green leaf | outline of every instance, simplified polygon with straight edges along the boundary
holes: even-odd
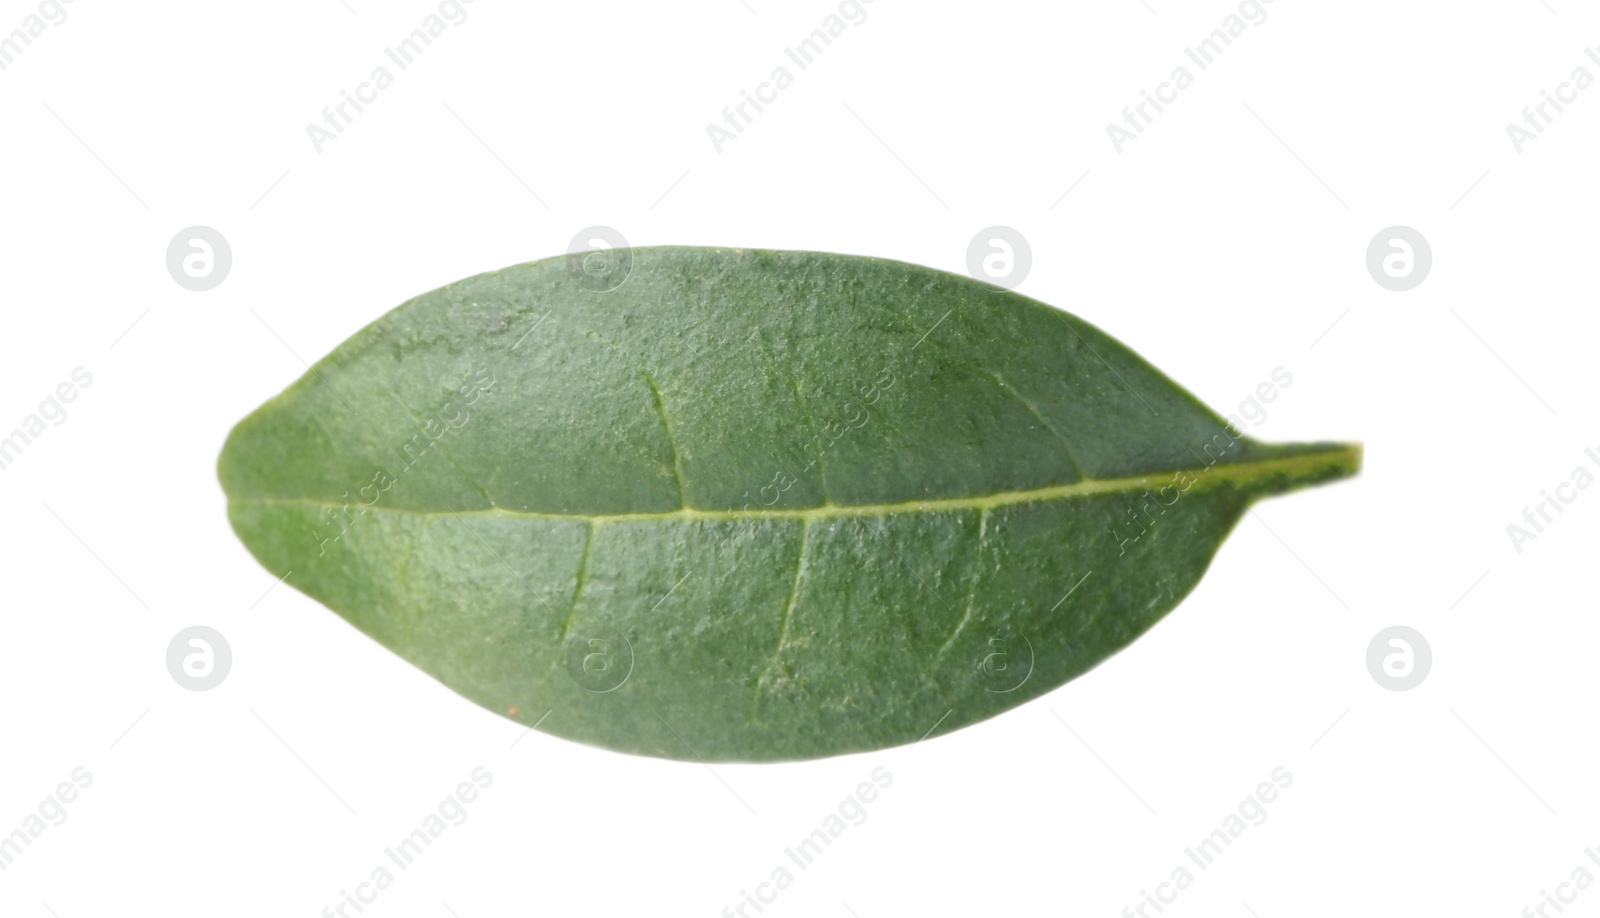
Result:
[[[1268,445],[1245,438],[1131,351],[1084,321],[1012,292],[924,267],[871,258],[801,252],[664,247],[558,257],[468,278],[407,302],[357,334],[233,430],[219,463],[233,528],[264,566],[424,671],[479,705],[555,735],[627,752],[704,761],[803,759],[910,743],[996,715],[1084,673],[1151,627],[1192,589],[1229,531],[1252,500],[1356,473],[1360,447],[1334,444]]]

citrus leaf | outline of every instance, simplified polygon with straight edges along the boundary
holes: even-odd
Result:
[[[993,716],[1081,675],[1149,629],[1193,588],[1227,534],[1252,500],[1355,473],[1360,447],[1335,444],[1266,445],[1246,438],[1135,354],[1086,322],[1015,293],[925,267],[872,258],[801,252],[665,247],[567,255],[468,278],[409,301],[361,331],[233,430],[219,467],[234,530],[264,566],[424,671],[481,706],[555,735],[627,752],[702,761],[803,759],[909,743]]]

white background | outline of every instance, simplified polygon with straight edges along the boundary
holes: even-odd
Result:
[[[128,914],[318,916],[480,765],[495,782],[367,911],[378,916],[722,915],[879,765],[895,777],[868,812],[766,908],[767,915],[1123,914],[1279,765],[1295,777],[1253,826],[1166,908],[1169,915],[1521,914],[1600,846],[1600,787],[1594,773],[1597,487],[1585,491],[1519,554],[1506,528],[1600,449],[1595,402],[1598,87],[1585,92],[1519,155],[1505,129],[1600,47],[1600,16],[1571,0],[1460,4],[1279,0],[1119,156],[1105,132],[1237,6],[1229,3],[877,2],[720,154],[705,132],[838,5],[767,0],[529,4],[481,0],[319,155],[305,130],[436,8],[428,2],[77,3],[0,74],[4,323],[0,432],[11,430],[80,365],[95,381],[0,477],[4,575],[0,655],[0,834],[13,830],[79,765],[95,780],[0,876],[0,914],[66,918]],[[1266,440],[1363,440],[1368,464],[1360,478],[1263,504],[1239,526],[1196,591],[1149,635],[1090,674],[994,720],[907,748],[798,764],[707,767],[614,754],[533,733],[462,700],[259,568],[231,533],[213,464],[229,427],[354,331],[404,299],[464,276],[559,253],[589,224],[616,226],[633,245],[702,243],[882,255],[964,273],[968,243],[983,226],[1011,225],[1030,240],[1035,263],[1019,290],[1104,327],[1226,414],[1281,365],[1294,376],[1251,433]],[[164,267],[168,241],[195,223],[216,227],[233,244],[233,272],[210,293],[182,290]],[[1431,276],[1405,294],[1381,289],[1363,263],[1373,234],[1396,223],[1417,228],[1433,245]],[[193,623],[218,628],[233,647],[233,670],[218,689],[191,693],[167,674],[166,644]],[[1422,686],[1393,693],[1367,673],[1367,643],[1394,623],[1422,631],[1435,659]],[[0,31],[17,27],[37,4],[5,0]],[[1582,914],[1600,907],[1600,887],[1577,893]]]

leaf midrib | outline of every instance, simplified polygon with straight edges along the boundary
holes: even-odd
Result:
[[[824,504],[810,508],[711,510],[685,507],[668,511],[590,514],[511,510],[499,507],[465,510],[420,510],[315,498],[251,497],[230,497],[230,504],[309,505],[328,507],[356,506],[363,510],[431,517],[492,516],[586,522],[595,525],[630,522],[715,521],[774,519],[816,520],[820,519],[882,516],[905,513],[951,510],[988,510],[1003,506],[1120,493],[1137,493],[1149,490],[1155,480],[1167,481],[1185,473],[1198,478],[1184,493],[1215,484],[1285,473],[1295,478],[1322,472],[1354,473],[1361,465],[1361,448],[1358,443],[1312,453],[1254,461],[1154,472],[1136,476],[1100,479],[1084,478],[1070,484],[968,497],[932,499],[873,504]]]

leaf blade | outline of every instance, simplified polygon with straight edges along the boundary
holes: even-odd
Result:
[[[1189,394],[1093,326],[1009,292],[920,267],[847,256],[670,248],[633,250],[634,274],[620,290],[600,294],[573,282],[562,258],[472,278],[408,302],[347,342],[304,379],[236,427],[219,465],[235,530],[270,571],[297,570],[295,585],[464,696],[530,725],[577,740],[643,754],[718,761],[805,758],[911,742],[989,717],[1081,674],[1143,633],[1190,591],[1250,501],[1355,473],[1360,448],[1335,444],[1269,446],[1236,436]]]

